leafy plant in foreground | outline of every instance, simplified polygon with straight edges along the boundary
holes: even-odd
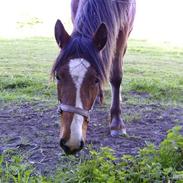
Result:
[[[182,127],[178,126],[170,130],[169,131],[167,136],[164,141],[160,145],[158,150],[152,143],[139,151],[138,155],[134,156],[130,155],[124,155],[120,160],[115,158],[111,149],[107,148],[101,148],[100,152],[94,151],[90,151],[90,154],[87,160],[82,158],[68,157],[69,163],[59,168],[53,177],[44,177],[40,175],[35,174],[33,167],[28,164],[21,158],[15,155],[8,159],[7,160],[8,155],[4,156],[0,155],[0,182],[7,183],[5,182],[26,183],[31,182],[50,183],[52,182],[57,183],[127,183],[155,183],[170,182],[183,183],[183,136],[180,132],[181,128]]]
[[[159,149],[156,149],[154,145],[151,144],[139,151],[138,156],[124,155],[119,163],[117,162],[110,149],[106,148],[101,149],[99,152],[91,151],[91,159],[88,160],[79,165],[73,172],[74,178],[73,182],[101,182],[118,183],[127,182],[138,183],[145,182],[152,183],[165,181],[163,182],[174,181],[182,181],[178,179],[183,179],[182,169],[183,171],[183,137],[180,132],[181,127],[175,127],[171,130],[169,130],[167,137],[160,145]]]
[[[0,183],[7,183],[11,182],[16,183],[27,183],[32,182],[30,183],[39,182],[43,182],[40,180],[44,180],[44,177],[39,176],[35,175],[33,177],[33,172],[34,170],[32,166],[24,160],[23,159],[23,158],[19,156],[14,154],[13,151],[9,151],[5,153],[7,154],[1,155],[0,156]]]

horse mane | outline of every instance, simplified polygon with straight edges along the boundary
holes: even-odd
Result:
[[[64,62],[64,61],[71,57],[76,58],[83,57],[91,63],[95,67],[98,74],[101,80],[102,81],[106,81],[108,78],[110,72],[109,71],[115,52],[116,46],[116,39],[117,41],[119,31],[124,29],[124,27],[128,25],[130,28],[128,29],[132,29],[132,23],[134,19],[130,20],[131,14],[136,12],[131,11],[135,5],[135,0],[80,0],[76,16],[74,19],[74,28],[72,36],[71,34],[72,39],[66,47],[62,51],[57,58],[53,66],[52,71],[52,75],[56,74],[55,73]],[[92,40],[94,34],[101,23],[105,23],[107,27],[108,31],[108,39],[106,45],[99,55],[94,47],[91,42],[88,42],[88,40]]]
[[[102,51],[101,53],[102,59],[101,59],[105,69],[105,75],[108,75],[110,73],[109,70],[112,60],[114,57],[115,52],[116,48],[116,43],[120,29],[122,32],[123,30],[127,25],[129,27],[129,33],[132,29],[133,18],[132,13],[135,14],[134,7],[136,6],[135,1],[136,0],[80,0],[78,8],[75,19],[74,20],[74,31],[78,32],[84,36],[86,37],[90,37],[91,38],[96,31],[100,24],[104,22],[107,27],[108,31],[108,39],[107,43],[105,47]]]

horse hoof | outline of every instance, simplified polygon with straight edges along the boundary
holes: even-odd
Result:
[[[112,137],[125,136],[127,135],[126,130],[126,128],[121,129],[123,130],[111,130],[111,135]]]

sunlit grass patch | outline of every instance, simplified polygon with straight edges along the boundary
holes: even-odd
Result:
[[[54,83],[50,79],[50,75],[51,67],[56,57],[57,52],[56,45],[52,39],[48,38],[31,38],[23,40],[20,39],[16,40],[2,40],[2,44],[0,46],[1,51],[0,56],[0,70],[1,74],[0,79],[0,89],[1,93],[0,100],[5,101],[21,101],[40,100],[45,101],[54,99],[56,91]]]
[[[148,93],[153,98],[157,100],[176,101],[183,102],[183,97],[181,97],[181,96],[183,92],[183,86],[181,86],[177,83],[180,81],[171,80],[173,81],[162,81],[158,79],[135,79],[130,82],[129,83],[129,87],[131,91],[144,92]]]
[[[183,87],[182,83],[183,73],[182,71],[183,65],[182,57],[183,53],[183,49],[179,47],[179,48],[172,47],[170,44],[165,44],[153,46],[154,45],[145,41],[141,41],[131,40],[129,43],[127,56],[125,58],[124,68],[123,89],[124,92],[127,96],[130,91],[149,94],[151,100],[159,100],[159,102],[164,101],[175,103],[182,103],[183,99],[182,95],[183,91]]]
[[[141,120],[141,114],[140,113],[126,114],[124,112],[123,119],[125,123],[129,123],[139,121]]]
[[[54,38],[29,38],[25,39],[2,39],[0,47],[1,50],[0,55],[0,100],[5,102],[10,101],[31,101],[35,100],[48,101],[56,101],[56,90],[54,82],[50,81],[50,73],[52,65],[59,51],[55,42]],[[134,96],[130,96],[130,92],[140,92],[149,94],[150,98],[145,98],[145,100],[155,100],[172,102],[177,103],[182,103],[183,83],[183,63],[182,59],[183,53],[183,49],[174,47],[168,44],[155,45],[146,41],[130,40],[127,53],[124,60],[124,74],[122,88],[122,92],[123,98],[129,98],[133,97],[135,102]],[[110,93],[110,87],[107,86],[105,90],[105,94],[106,104],[110,103],[111,96]]]

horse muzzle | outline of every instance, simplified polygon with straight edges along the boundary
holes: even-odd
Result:
[[[64,139],[61,139],[60,141],[60,145],[61,147],[67,155],[71,154],[75,154],[82,149],[83,149],[84,145],[84,141],[82,140],[81,139],[80,143],[78,147],[74,146],[69,147]]]

